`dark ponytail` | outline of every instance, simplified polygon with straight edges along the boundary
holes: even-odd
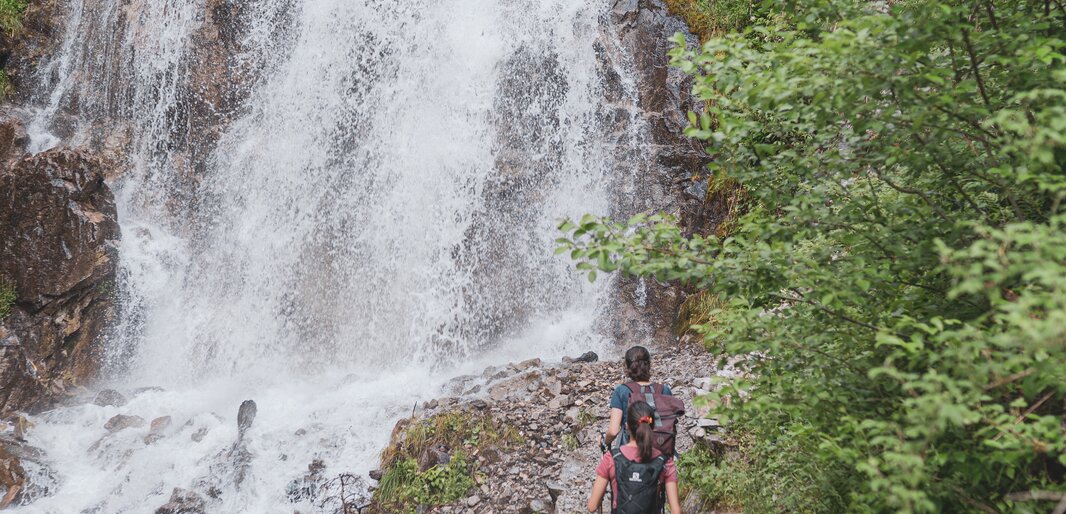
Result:
[[[640,460],[642,462],[648,462],[652,459],[653,447],[653,431],[655,411],[649,404],[643,401],[636,401],[630,405],[627,411],[627,427],[632,437],[636,442],[638,447]]]
[[[650,355],[647,349],[641,346],[635,346],[626,351],[625,358],[626,373],[631,380],[641,382],[645,382],[650,381],[651,374]]]

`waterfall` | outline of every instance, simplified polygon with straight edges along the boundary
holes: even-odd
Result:
[[[641,123],[618,124],[619,99],[606,100],[607,74],[634,105],[635,87],[624,63],[608,63],[597,53],[610,5],[604,0],[259,0],[244,3],[219,0],[70,0],[66,34],[55,57],[40,68],[32,130],[35,151],[64,143],[121,148],[127,167],[113,182],[121,226],[120,316],[106,342],[109,384],[132,397],[124,408],[87,405],[60,408],[41,415],[31,442],[47,449],[55,464],[55,490],[24,512],[146,512],[167,501],[173,487],[218,489],[220,512],[314,511],[315,505],[292,505],[284,492],[313,459],[323,459],[332,473],[373,469],[393,423],[419,401],[431,398],[448,378],[492,364],[535,356],[555,359],[587,350],[613,351],[600,330],[613,288],[602,281],[592,285],[552,252],[558,218],[615,211],[611,189],[632,179],[646,164],[632,157],[643,137]],[[259,416],[248,440],[252,458],[245,479],[236,485],[222,455],[236,437],[236,406],[249,397],[259,403]],[[107,437],[102,425],[116,413],[173,417],[168,437],[148,445],[130,429]]]

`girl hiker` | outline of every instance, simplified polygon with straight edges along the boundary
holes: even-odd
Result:
[[[625,353],[625,371],[631,382],[619,385],[615,388],[610,401],[610,424],[604,437],[606,445],[610,447],[615,438],[621,433],[620,445],[625,444],[628,438],[626,433],[622,432],[622,427],[626,426],[626,410],[629,406],[631,397],[634,389],[633,385],[655,387],[651,382],[651,373],[650,354],[647,349],[641,346],[634,346]],[[662,384],[660,394],[673,395],[668,385]],[[668,458],[674,456],[669,454]],[[637,387],[638,392],[641,387]]]
[[[653,428],[655,411],[644,401],[636,401],[627,408],[626,415],[629,438],[628,442],[604,454],[596,469],[597,477],[587,506],[588,512],[593,513],[599,509],[608,485],[612,486],[612,514],[657,514],[662,512],[664,492],[672,514],[682,514],[678,492],[677,471],[672,458],[667,458],[653,446]]]

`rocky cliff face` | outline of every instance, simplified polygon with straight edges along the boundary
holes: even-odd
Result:
[[[671,214],[680,219],[688,231],[711,232],[715,227],[707,223],[704,203],[707,187],[703,176],[709,158],[699,142],[683,135],[688,112],[702,112],[702,104],[691,94],[692,79],[669,64],[668,51],[673,47],[672,36],[681,32],[692,47],[697,41],[683,21],[671,15],[661,0],[616,0],[605,24],[604,33],[597,44],[597,49],[607,80],[604,93],[613,105],[613,112],[605,112],[603,117],[613,120],[621,148],[632,148],[632,154],[615,156],[619,162],[640,162],[643,170],[632,181],[620,183],[615,192],[616,218],[624,219],[641,212]],[[610,333],[621,344],[666,343],[675,339],[673,328],[677,311],[685,295],[679,286],[659,283],[651,279],[622,279],[619,284]],[[635,73],[636,103],[631,103],[623,93],[622,79],[609,71],[619,67],[619,63],[627,64]],[[635,133],[628,128],[634,124],[640,124],[645,140],[637,145],[623,145],[621,140]]]
[[[0,285],[15,292],[15,301],[0,324],[0,413],[45,407],[59,394],[91,378],[98,368],[102,333],[114,310],[109,296],[115,273],[115,245],[119,232],[112,194],[102,178],[109,165],[85,151],[58,149],[30,156],[17,156],[23,131],[10,119],[0,127],[0,135],[8,136],[0,144],[6,162],[0,174]]]

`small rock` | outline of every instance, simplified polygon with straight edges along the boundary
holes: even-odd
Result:
[[[555,504],[558,498],[564,490],[564,486],[562,484],[555,482],[550,482],[546,484],[546,486],[552,503]]]
[[[589,351],[583,354],[574,360],[574,362],[578,362],[591,363],[599,361],[598,356],[595,352]]]
[[[104,426],[105,429],[112,433],[120,431],[130,427],[135,428],[143,426],[145,424],[145,420],[139,416],[121,415],[112,416]]]
[[[375,469],[370,471],[368,475],[372,479],[376,481],[380,481],[384,474],[384,471],[380,469]]]
[[[164,437],[163,431],[171,425],[171,416],[163,416],[155,419],[150,424],[149,434],[144,439],[145,445],[152,444]]]
[[[717,419],[705,418],[701,418],[697,420],[697,426],[704,428],[716,428],[721,427]]]
[[[439,444],[428,447],[421,455],[418,462],[420,472],[424,472],[435,466],[441,465],[442,466],[447,465],[451,460],[451,456],[450,449],[443,444]]]
[[[200,495],[195,492],[179,488],[174,488],[169,502],[156,510],[154,514],[204,514],[206,507],[206,502]]]
[[[476,506],[477,505],[481,502],[481,498],[477,495],[470,496],[472,497],[467,498],[466,502],[467,506],[472,507]]]
[[[502,457],[498,449],[494,447],[488,447],[480,450],[479,455],[487,464],[496,464],[502,461]]]
[[[126,398],[116,390],[110,389],[105,389],[107,390],[100,391],[93,400],[93,404],[103,407],[108,406],[123,407],[127,402]]]
[[[489,405],[485,400],[480,399],[476,399],[472,401],[471,400],[470,405],[475,409],[481,411],[488,409]]]
[[[8,419],[8,424],[12,427],[14,438],[19,441],[25,442],[25,436],[31,425],[28,419],[23,415],[19,414],[15,414]]]
[[[517,364],[513,365],[516,369],[520,371],[529,369],[537,367],[541,367],[542,363],[541,359],[536,358],[523,361]]]
[[[423,408],[427,410],[438,408],[437,407],[439,404],[438,400],[434,399],[431,400],[423,403]]]
[[[202,427],[190,436],[191,440],[195,442],[201,442],[208,432],[210,430],[206,427]]]
[[[151,421],[150,426],[150,433],[155,434],[160,433],[171,425],[172,421],[171,416],[162,416],[156,418]]]
[[[566,411],[565,416],[573,422],[577,422],[576,421],[580,415],[580,411],[577,407],[573,407]]]

